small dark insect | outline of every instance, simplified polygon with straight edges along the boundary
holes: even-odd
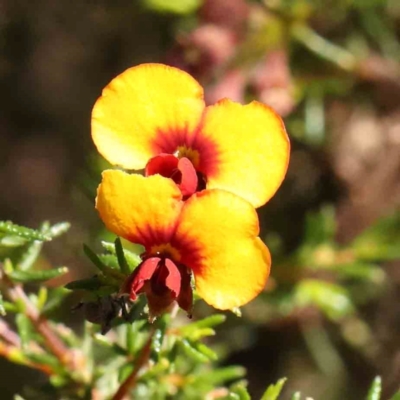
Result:
[[[122,315],[127,321],[128,317],[128,312],[126,302],[124,297],[119,297],[105,296],[96,300],[98,301],[85,302],[81,302],[72,308],[73,311],[83,308],[85,319],[92,323],[101,325],[101,334],[106,334],[111,329],[113,320],[119,316],[122,311]]]

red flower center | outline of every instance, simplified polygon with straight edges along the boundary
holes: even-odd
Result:
[[[131,301],[135,301],[139,293],[146,293],[151,317],[159,315],[165,311],[175,300],[180,307],[190,314],[192,306],[192,289],[190,284],[191,276],[190,271],[185,266],[175,263],[169,258],[161,256],[146,258],[135,270],[130,276],[125,284],[125,291],[129,293]]]
[[[196,192],[205,189],[205,179],[203,175],[196,170],[192,162],[186,157],[179,158],[171,154],[163,153],[150,159],[146,167],[145,172],[146,176],[158,174],[171,179],[178,185],[182,193],[183,198],[186,199]]]

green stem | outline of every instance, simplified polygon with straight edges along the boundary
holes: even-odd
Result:
[[[314,30],[302,23],[297,23],[292,26],[291,32],[293,37],[311,51],[321,57],[337,65],[339,68],[348,72],[355,72],[357,65],[357,60],[351,53],[335,44],[332,43],[316,33]]]

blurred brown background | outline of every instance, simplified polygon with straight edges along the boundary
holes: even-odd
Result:
[[[81,242],[94,243],[102,227],[93,207],[94,190],[98,176],[93,167],[95,152],[90,136],[90,115],[92,106],[104,86],[116,75],[131,66],[143,62],[165,62],[188,70],[205,86],[209,103],[227,95],[240,102],[257,98],[275,107],[284,116],[292,142],[292,157],[287,179],[277,195],[260,213],[263,236],[278,233],[283,253],[290,254],[303,243],[304,222],[307,214],[326,203],[335,204],[337,229],[335,237],[337,245],[345,245],[377,220],[396,211],[400,203],[400,7],[397,1],[265,1],[228,0],[196,2],[194,7],[168,13],[154,1],[100,1],[0,0],[0,163],[0,218],[36,228],[43,220],[72,222],[72,228],[63,238],[47,246],[48,263],[71,266],[75,276],[84,276],[87,264],[81,252]],[[252,338],[247,347],[234,349],[226,362],[244,364],[248,369],[251,392],[258,396],[270,381],[285,375],[289,377],[289,385],[319,399],[362,398],[372,377],[378,373],[384,376],[386,397],[398,389],[400,378],[400,278],[398,261],[381,263],[390,281],[381,295],[359,307],[360,316],[372,330],[377,348],[370,359],[347,343],[338,332],[340,326],[330,321],[322,322],[334,343],[339,361],[327,361],[325,372],[319,370],[305,343],[304,329],[322,316],[309,309],[265,325],[258,317],[247,316]],[[24,369],[2,362],[0,388],[4,399],[16,390],[22,379],[29,379]],[[333,370],[340,364],[346,371],[346,377],[329,374],[330,362]]]

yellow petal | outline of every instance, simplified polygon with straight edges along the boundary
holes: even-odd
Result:
[[[186,73],[178,69],[160,64],[143,64],[127,70],[111,81],[95,104],[92,114],[92,138],[98,150],[110,163],[122,166],[127,169],[143,169],[150,158],[162,152],[173,153],[192,135],[200,120],[204,109],[203,90],[196,80]]]
[[[276,192],[285,176],[289,161],[290,145],[282,120],[272,109],[256,101],[244,106],[224,98],[214,106],[207,107],[202,129],[198,136],[199,143],[200,137],[212,143],[209,153],[214,155],[210,159],[208,165],[204,165],[204,172],[207,177],[207,189],[218,188],[230,191],[249,201],[253,206],[258,207],[266,203]]]
[[[258,237],[259,227],[257,215],[253,207],[245,200],[231,193],[220,190],[206,190],[192,196],[184,205],[179,221],[174,239],[181,247],[182,263],[193,269],[197,291],[206,302],[219,309],[229,309],[243,305],[250,301],[262,291],[268,278],[271,262],[270,255],[268,249]]]
[[[127,173],[116,170],[105,170],[102,175],[102,181],[98,188],[96,203],[96,207],[107,229],[119,236],[136,243],[142,244],[147,248],[159,244],[168,243],[172,234],[182,206],[180,190],[172,180],[156,175],[146,178],[140,175]]]

